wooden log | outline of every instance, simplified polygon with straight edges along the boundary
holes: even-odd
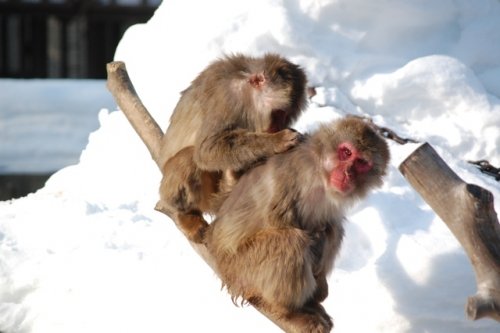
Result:
[[[484,188],[466,183],[453,171],[449,167],[429,144],[425,143],[416,150],[400,165],[399,170],[414,188],[445,223],[464,249],[471,263],[475,273],[477,288],[476,295],[469,297],[466,306],[466,313],[468,318],[474,320],[487,317],[500,321],[500,227],[493,203],[493,195]]]
[[[107,82],[107,86],[114,97],[118,105],[150,152],[153,159],[161,170],[162,166],[158,164],[160,160],[159,155],[163,133],[157,123],[145,107],[137,94],[129,77],[124,62],[116,61],[107,64],[107,71],[108,77]],[[253,305],[256,309],[284,331],[288,333],[301,333],[299,329],[291,322],[287,318],[279,317],[263,308]],[[219,275],[216,269],[215,261],[204,244],[190,242],[191,245],[200,257]],[[160,206],[157,210],[168,215]],[[184,234],[187,240],[190,241],[188,235]],[[178,229],[183,232],[182,228]]]

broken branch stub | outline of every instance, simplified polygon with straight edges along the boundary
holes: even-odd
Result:
[[[500,321],[500,227],[493,203],[493,195],[487,190],[476,185],[468,184],[456,175],[429,144],[425,143],[416,150],[400,165],[399,170],[414,188],[445,223],[462,246],[470,260],[476,276],[477,290],[476,295],[469,297],[466,306],[466,313],[468,318],[474,320],[487,317]]]

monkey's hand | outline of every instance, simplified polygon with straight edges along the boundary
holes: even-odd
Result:
[[[305,136],[299,132],[295,130],[289,128],[274,133],[272,138],[273,142],[274,151],[276,154],[284,152],[294,147],[304,140]]]

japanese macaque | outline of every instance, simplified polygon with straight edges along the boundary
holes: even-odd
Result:
[[[333,322],[320,303],[329,295],[326,276],[331,270],[344,234],[342,223],[347,209],[352,203],[366,195],[369,190],[381,185],[389,159],[388,145],[369,125],[359,118],[349,117],[323,126],[302,143],[285,153],[273,156],[264,163],[250,170],[241,177],[223,203],[214,221],[207,229],[204,240],[215,261],[217,270],[234,301],[241,299],[289,321],[301,332],[329,332],[333,326]]]
[[[160,188],[160,200],[155,208],[168,214],[192,241],[199,242],[201,238],[200,232],[207,224],[203,218],[203,213],[215,213],[220,203],[214,194],[231,188],[240,176],[254,164],[276,154],[284,152],[299,143],[302,137],[300,133],[288,128],[306,106],[306,76],[301,68],[276,54],[267,54],[262,57],[256,58],[239,55],[227,56],[209,65],[191,84],[182,95],[171,117],[169,126],[162,140],[161,161],[164,176]]]

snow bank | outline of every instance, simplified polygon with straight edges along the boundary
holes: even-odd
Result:
[[[118,47],[115,58],[126,62],[129,73],[144,103],[163,127],[167,126],[169,115],[181,92],[207,63],[223,53],[240,52],[258,55],[268,51],[279,52],[303,66],[318,93],[295,128],[310,131],[319,123],[351,113],[371,116],[380,125],[388,126],[403,136],[429,141],[462,178],[493,191],[497,211],[500,204],[499,183],[481,174],[465,160],[485,158],[498,165],[499,128],[500,8],[499,1],[387,1],[351,0],[251,1],[218,0],[208,1],[164,1],[150,22],[130,28]],[[176,332],[224,331],[257,332],[280,331],[251,308],[235,308],[212,272],[194,253],[166,216],[153,211],[160,175],[146,150],[121,113],[102,111],[99,116],[100,128],[92,134],[79,164],[59,171],[40,192],[12,202],[0,202],[0,332]],[[446,227],[405,181],[396,168],[412,148],[391,143],[392,163],[384,186],[351,211],[341,255],[330,279],[330,296],[324,304],[335,320],[335,332],[380,332],[497,333],[499,324],[490,320],[466,321],[463,308],[467,296],[475,292],[474,276],[466,255]]]

